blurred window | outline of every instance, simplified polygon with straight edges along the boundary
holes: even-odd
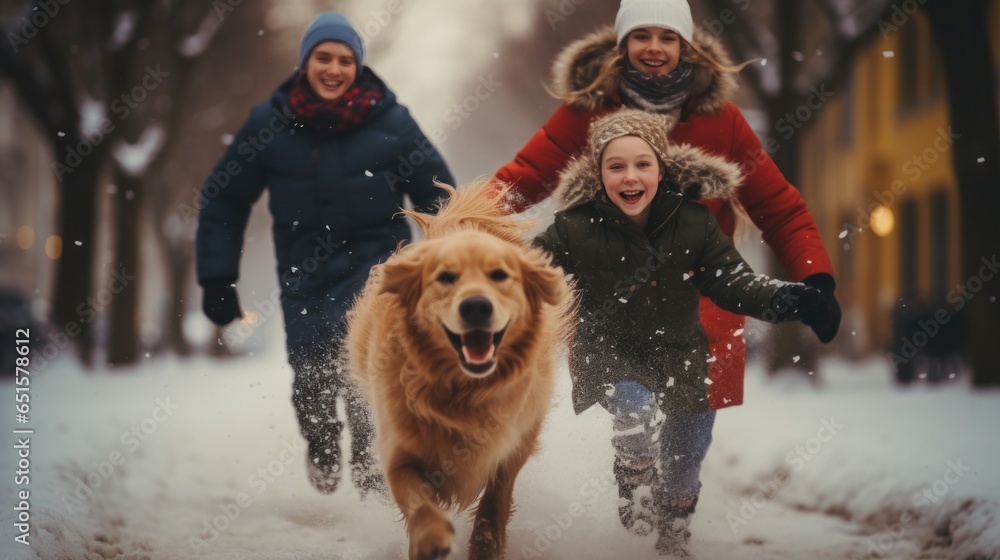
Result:
[[[849,75],[844,85],[844,90],[842,116],[840,131],[840,141],[843,146],[849,147],[853,141],[854,131],[855,105],[855,82],[853,76]]]
[[[913,21],[899,27],[899,45],[894,57],[898,62],[899,74],[899,104],[901,109],[909,109],[916,105],[920,99],[919,64],[919,40],[917,24]]]
[[[902,202],[899,214],[900,252],[899,271],[901,296],[906,297],[916,297],[918,229],[918,217],[916,201],[911,198]]]
[[[946,89],[946,80],[944,63],[931,27],[922,11],[899,28],[899,44],[893,58],[898,59],[899,77],[899,107],[901,115],[942,100]]]
[[[950,232],[949,224],[950,206],[948,193],[943,190],[937,190],[931,197],[931,233],[930,237],[931,293],[932,298],[944,298],[948,277],[949,266]]]

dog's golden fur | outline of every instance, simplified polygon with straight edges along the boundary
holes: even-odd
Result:
[[[371,407],[376,429],[376,449],[392,494],[403,513],[410,539],[410,558],[444,558],[454,545],[454,530],[443,510],[455,505],[464,510],[482,496],[476,509],[469,558],[503,558],[506,541],[506,525],[512,510],[513,483],[527,458],[535,451],[538,436],[553,397],[558,356],[570,332],[574,310],[572,291],[561,270],[550,265],[549,257],[523,240],[532,224],[509,217],[502,206],[503,193],[491,197],[489,184],[482,182],[457,190],[441,185],[451,196],[436,216],[407,212],[424,231],[424,239],[400,250],[377,268],[348,316],[347,355],[349,369]],[[469,316],[464,302],[485,300],[491,310],[482,330],[503,337],[496,345],[478,338],[477,348],[464,354],[467,338],[456,336]]]

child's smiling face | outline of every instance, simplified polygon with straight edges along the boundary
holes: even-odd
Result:
[[[641,228],[645,227],[649,217],[650,205],[658,190],[658,184],[664,175],[652,147],[645,141],[635,136],[623,136],[613,140],[607,144],[601,157],[601,179],[607,194],[612,203]]]
[[[644,27],[631,31],[626,40],[626,47],[628,59],[632,66],[646,74],[653,76],[667,75],[677,67],[680,58],[681,48],[681,41],[676,32],[658,27]]]

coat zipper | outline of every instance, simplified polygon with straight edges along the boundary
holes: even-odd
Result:
[[[667,223],[674,214],[678,211],[683,202],[681,199],[678,203],[668,216],[651,232],[648,238],[651,245],[651,240],[658,234]]]

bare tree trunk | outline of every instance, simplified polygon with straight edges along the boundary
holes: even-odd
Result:
[[[140,181],[119,170],[115,174],[116,191],[114,212],[116,249],[115,270],[128,281],[112,282],[110,289],[114,292],[121,288],[119,292],[113,294],[110,307],[110,336],[108,354],[109,365],[118,366],[134,363],[138,360],[140,345],[138,330],[138,297],[140,289],[138,280],[141,268],[139,254],[140,235],[139,226],[139,216],[142,206],[140,200]]]
[[[960,0],[954,1],[928,0],[924,6],[945,64],[952,129],[955,138],[952,153],[961,198],[960,223],[962,254],[962,274],[959,287],[949,294],[948,301],[964,311],[966,322],[967,357],[977,386],[1000,386],[1000,369],[996,363],[995,336],[1000,330],[1000,280],[996,265],[1000,244],[1000,129],[997,105],[997,88],[987,28],[987,2],[983,0]]]
[[[798,0],[778,0],[775,4],[775,21],[780,49],[780,91],[775,95],[763,98],[771,126],[776,127],[777,121],[790,113],[794,115],[797,107],[802,101],[802,95],[796,90],[795,79],[798,73],[796,65],[801,64],[793,58],[793,52],[799,49],[802,42],[802,2]],[[788,368],[806,376],[817,370],[818,354],[817,343],[809,328],[798,322],[773,325],[769,330],[767,344],[767,370],[770,376]],[[783,132],[783,136],[777,136],[780,147],[770,155],[787,180],[797,187],[800,177],[800,160],[801,132],[796,126],[791,137],[784,137],[784,132],[773,129],[769,133]],[[769,253],[770,266],[773,271],[781,271],[782,267],[773,253]],[[796,117],[788,122],[799,122]],[[816,382],[817,378],[813,376],[810,381]]]
[[[102,169],[103,155],[93,154],[88,157],[82,157],[79,165],[63,175],[59,188],[61,195],[59,214],[57,219],[62,240],[62,254],[56,265],[54,302],[51,311],[51,319],[56,328],[63,331],[74,339],[82,363],[88,367],[93,365],[94,344],[93,325],[94,318],[93,305],[87,301],[93,294],[93,267],[96,238],[96,188]],[[55,152],[57,161],[66,153],[66,144],[57,144]]]

